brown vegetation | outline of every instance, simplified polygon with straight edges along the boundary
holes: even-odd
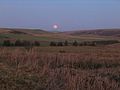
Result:
[[[95,30],[82,30],[76,31],[66,32],[67,34],[76,35],[93,35],[106,36],[114,36],[119,37],[120,35],[120,29],[99,29]]]
[[[64,47],[64,52],[58,52],[51,53],[42,51],[38,48],[32,48],[28,49],[24,48],[11,48],[7,47],[3,48],[4,47],[0,48],[0,89],[3,90],[119,90],[120,88],[120,50],[119,52],[120,45],[116,46],[116,48],[112,48],[111,46],[99,47],[91,47],[90,51],[87,47],[81,47],[85,49],[79,53],[73,53],[65,52],[67,50]],[[79,47],[78,50],[80,50]]]

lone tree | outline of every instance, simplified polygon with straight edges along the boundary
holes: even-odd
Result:
[[[73,44],[73,46],[78,46],[79,45],[77,41],[74,41]]]
[[[54,41],[50,42],[50,46],[56,46],[56,42],[52,42]]]
[[[64,43],[65,46],[68,46],[68,42],[67,39]]]

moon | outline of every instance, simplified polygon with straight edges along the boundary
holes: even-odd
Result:
[[[54,24],[53,27],[54,29],[58,29],[58,25]]]

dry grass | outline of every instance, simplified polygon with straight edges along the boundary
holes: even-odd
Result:
[[[29,50],[24,48],[0,48],[0,90],[120,90],[120,56],[119,45],[115,46],[117,47],[108,46],[104,47],[75,47],[80,51],[81,49],[81,52],[74,52],[75,53],[69,52],[60,53],[58,52],[47,52],[43,50],[41,52],[41,48],[33,48]],[[69,48],[70,47],[65,47],[64,50],[68,50]]]

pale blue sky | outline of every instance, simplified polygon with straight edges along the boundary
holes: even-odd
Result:
[[[53,30],[52,27],[52,25],[56,24],[60,25],[58,30],[64,31],[62,30],[74,30],[87,29],[106,28],[120,28],[120,1],[118,0],[0,0],[0,27],[22,28],[38,28],[48,30]]]

